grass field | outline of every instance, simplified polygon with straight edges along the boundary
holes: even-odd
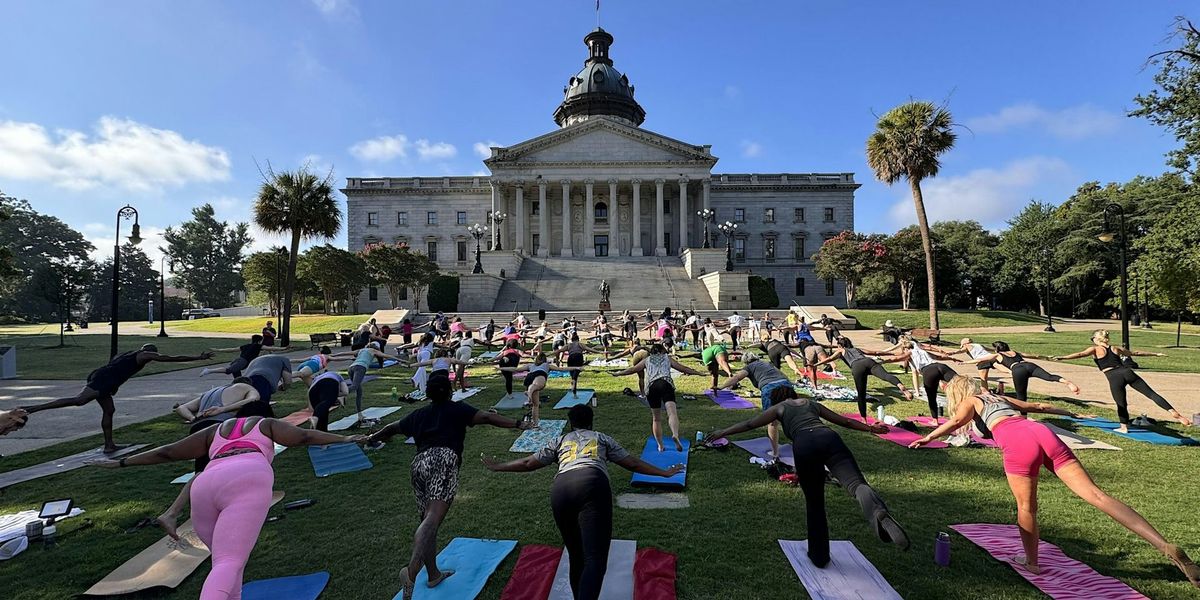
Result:
[[[986,327],[998,327],[1028,325],[1034,325],[1045,322],[1045,318],[1033,314],[1009,311],[975,310],[939,310],[939,323],[941,328]],[[929,324],[928,311],[924,309],[916,309],[905,311],[897,309],[855,309],[842,310],[844,314],[854,317],[859,321],[859,327],[866,329],[881,329],[887,319],[893,320],[896,326],[902,328],[927,328]]]
[[[266,320],[274,321],[276,329],[279,329],[280,323],[278,319],[259,316],[253,317],[222,317],[184,321],[168,322],[168,329],[174,331],[196,331],[241,334],[256,334],[261,332]],[[371,315],[298,315],[291,318],[291,333],[296,334],[323,333],[336,332],[342,329],[353,329],[368,319]]]
[[[933,565],[935,535],[955,523],[1013,523],[1015,508],[1004,478],[999,451],[986,449],[908,450],[864,433],[840,430],[866,475],[910,534],[914,546],[905,554],[873,538],[855,503],[839,488],[826,488],[833,539],[851,539],[905,598],[1034,600],[1045,597],[1013,572],[955,534],[951,568]],[[616,509],[614,535],[678,554],[678,597],[698,600],[739,598],[790,599],[806,597],[775,540],[806,538],[802,492],[768,478],[739,449],[693,453],[687,482],[691,509],[644,512]],[[266,525],[245,574],[246,581],[326,570],[333,576],[322,600],[390,598],[398,591],[397,572],[410,551],[417,515],[407,472],[414,450],[397,440],[370,454],[373,470],[315,479],[305,449],[290,449],[275,460],[275,485],[292,499],[313,498],[316,505]],[[157,516],[180,490],[167,482],[192,468],[189,462],[116,471],[86,469],[13,486],[0,497],[0,513],[33,508],[50,498],[73,497],[94,526],[81,530],[84,518],[64,521],[59,546],[49,553],[37,547],[0,568],[0,589],[6,599],[50,600],[77,595],[162,535],[152,528],[124,534],[139,518]],[[527,474],[491,474],[479,463],[480,452],[506,457],[515,432],[482,426],[469,431],[458,497],[439,535],[439,546],[456,536],[515,539],[522,543],[561,544],[547,504],[553,468]],[[1195,517],[1195,486],[1187,483],[1200,468],[1200,448],[1157,447],[1086,429],[1086,434],[1122,447],[1122,452],[1085,451],[1081,458],[1103,488],[1137,508],[1169,538],[1200,555],[1200,524]],[[1117,577],[1158,600],[1196,598],[1196,590],[1156,551],[1072,495],[1055,478],[1046,476],[1041,487],[1042,537],[1104,574]],[[649,431],[649,411],[618,390],[635,382],[588,371],[580,386],[598,389],[597,429],[611,434],[628,449],[640,448]],[[683,434],[689,436],[750,417],[755,411],[725,411],[703,398],[703,378],[680,377],[680,392],[700,399],[679,399]],[[174,418],[166,417],[120,430],[119,440],[159,444],[183,437],[187,427]],[[98,436],[0,460],[0,471],[18,468],[98,446]],[[388,405],[392,385],[406,392],[408,372],[393,367],[365,387],[367,405]],[[490,407],[502,394],[502,380],[488,369],[476,368],[472,383],[488,389],[470,400],[476,407]],[[138,597],[196,598],[209,566],[204,564],[175,591]],[[516,563],[515,551],[500,567],[479,597],[497,599]],[[302,407],[303,391],[295,388],[277,396],[280,416]],[[918,414],[925,404],[885,396],[891,414]],[[614,493],[632,492],[627,471],[611,466]],[[566,379],[551,379],[549,396],[556,401],[566,386]],[[830,402],[835,411],[853,412],[853,403]],[[543,418],[563,417],[546,406]],[[399,419],[414,409],[407,407],[387,420]]]
[[[67,335],[64,347],[58,347],[60,336],[48,334],[31,335],[27,334],[0,334],[0,345],[11,345],[17,347],[17,375],[23,379],[83,379],[94,369],[101,366],[107,360],[110,340],[108,335]],[[212,347],[223,348],[233,347],[246,343],[244,338],[199,338],[171,337],[164,339],[148,336],[120,335],[119,340],[119,351],[123,352],[137,348],[146,343],[155,343],[163,354],[194,355]],[[181,363],[150,363],[138,375],[166,372],[210,364],[227,363],[237,355],[230,353],[219,353],[211,360]]]
[[[1136,360],[1143,370],[1200,373],[1200,336],[1185,333],[1182,337],[1183,347],[1174,347],[1176,337],[1173,332],[1132,329],[1130,333],[1131,347],[1135,350],[1166,353],[1167,357],[1137,357]],[[971,339],[988,347],[994,340],[1003,340],[1019,352],[1046,356],[1065,355],[1085,349],[1090,345],[1091,331],[1061,331],[1054,333],[998,334],[994,333],[978,334]],[[1113,345],[1120,345],[1120,330],[1110,330]],[[956,344],[961,337],[972,337],[971,334],[956,335],[945,341]],[[1090,358],[1070,361],[1079,364],[1093,364]]]

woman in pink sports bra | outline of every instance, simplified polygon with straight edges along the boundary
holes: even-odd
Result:
[[[951,380],[947,387],[947,413],[953,415],[949,421],[909,446],[915,448],[971,424],[978,415],[991,431],[1003,454],[1003,464],[1010,488],[1017,504],[1017,518],[1024,554],[1012,557],[1010,561],[1019,568],[1034,574],[1041,574],[1038,553],[1040,535],[1037,518],[1037,487],[1039,472],[1043,466],[1056,475],[1072,492],[1151,544],[1171,560],[1195,587],[1200,587],[1200,569],[1179,546],[1172,544],[1140,514],[1128,505],[1108,495],[1098,487],[1072,452],[1054,432],[1038,421],[1027,419],[1021,412],[1058,414],[1075,417],[1074,413],[1043,403],[1030,403],[1006,396],[992,394],[983,389],[980,380],[960,375]]]
[[[89,462],[91,466],[110,467],[144,466],[182,460],[191,460],[207,454],[212,461],[194,478],[191,489],[191,512],[196,534],[211,549],[212,569],[205,581],[200,596],[200,600],[223,600],[240,597],[244,568],[254,547],[272,501],[274,445],[297,446],[363,442],[367,437],[360,435],[347,437],[318,431],[301,429],[277,419],[250,417],[231,420],[195,433],[174,443],[118,460],[105,459]]]

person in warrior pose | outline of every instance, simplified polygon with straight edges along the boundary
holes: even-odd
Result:
[[[681,364],[669,355],[661,344],[653,344],[650,348],[648,356],[625,370],[609,373],[616,377],[640,373],[644,373],[649,382],[646,393],[646,399],[652,411],[652,433],[660,453],[663,449],[661,415],[665,408],[672,438],[677,451],[682,451],[683,447],[679,435],[679,422],[676,401],[676,390],[671,371],[673,369],[684,374],[701,376],[704,374]]]
[[[1016,398],[1026,402],[1029,379],[1036,378],[1052,382],[1060,382],[1076,395],[1080,393],[1078,386],[1059,375],[1050,373],[1026,358],[1041,359],[1049,358],[1031,354],[1024,355],[1011,349],[1007,343],[1002,341],[995,341],[993,345],[993,353],[977,358],[963,362],[967,364],[992,363],[1010,372],[1012,376]]]
[[[863,350],[855,347],[849,338],[840,336],[837,340],[838,347],[826,358],[814,364],[814,368],[833,361],[842,358],[851,371],[856,386],[858,407],[860,416],[865,420],[867,416],[867,384],[869,376],[874,376],[897,387],[907,400],[912,400],[912,393],[893,375],[884,369],[883,364],[870,357],[883,355],[884,362],[900,362],[908,359],[902,355],[886,355],[882,352]]]

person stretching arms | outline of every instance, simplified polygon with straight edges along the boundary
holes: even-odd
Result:
[[[986,424],[1003,453],[1003,463],[1008,482],[1017,504],[1017,517],[1024,554],[1011,557],[1014,564],[1034,574],[1041,573],[1038,554],[1039,528],[1036,514],[1038,476],[1043,466],[1058,477],[1072,492],[1151,544],[1174,562],[1194,586],[1200,587],[1200,570],[1179,547],[1168,542],[1148,521],[1132,508],[1108,495],[1098,487],[1070,449],[1044,424],[1024,418],[1020,413],[1035,412],[1076,417],[1074,413],[1043,403],[1030,403],[984,391],[979,381],[965,376],[957,376],[947,387],[948,409],[954,417],[909,446],[917,448],[971,423],[978,414]]]
[[[995,341],[993,345],[994,352],[986,356],[975,358],[969,361],[964,361],[965,364],[993,363],[1010,372],[1012,376],[1016,398],[1022,401],[1026,401],[1029,380],[1034,377],[1047,381],[1063,383],[1070,391],[1076,395],[1080,393],[1078,386],[1059,375],[1050,373],[1034,363],[1027,361],[1026,358],[1041,359],[1049,358],[1032,354],[1024,355],[1011,349],[1007,343],[1002,341]]]
[[[665,407],[668,417],[668,422],[677,452],[682,451],[683,447],[679,435],[679,423],[676,400],[676,390],[671,370],[674,369],[684,374],[702,376],[702,373],[683,365],[667,354],[666,350],[661,344],[655,343],[650,347],[649,355],[629,368],[619,372],[609,372],[614,377],[644,372],[649,382],[646,397],[647,402],[652,411],[652,433],[660,453],[664,450],[662,438],[661,413]]]
[[[733,373],[731,377],[722,384],[721,389],[733,389],[743,379],[748,377],[753,385],[760,390],[761,409],[765,411],[771,407],[774,390],[783,387],[792,387],[791,383],[783,373],[772,365],[759,359],[757,355],[751,352],[746,352],[741,355],[744,362],[743,368]],[[778,458],[779,454],[778,433],[778,425],[773,421],[767,424],[768,434],[772,449],[772,457]]]
[[[540,392],[546,387],[550,371],[563,371],[570,372],[579,370],[579,367],[573,367],[561,368],[554,364],[547,361],[545,353],[538,352],[534,355],[533,362],[525,365],[528,369],[524,382],[527,406],[531,408],[530,424],[536,429],[539,425]],[[501,371],[505,370],[515,372],[520,369],[520,365],[509,367],[500,367]]]
[[[907,400],[912,400],[912,395],[896,377],[886,371],[881,363],[869,357],[868,355],[882,355],[882,352],[862,350],[855,347],[849,338],[838,336],[837,341],[838,346],[828,357],[813,364],[814,369],[819,366],[842,358],[851,370],[857,393],[857,401],[860,416],[865,420],[867,415],[866,405],[868,376],[872,375],[896,386]],[[887,362],[897,362],[908,359],[902,355],[888,355],[883,358]]]

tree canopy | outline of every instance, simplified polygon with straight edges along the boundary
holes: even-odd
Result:
[[[439,273],[437,266],[428,256],[414,251],[405,244],[389,244],[380,243],[368,245],[360,253],[365,261],[369,275],[375,282],[387,287],[392,307],[398,306],[401,290],[408,288],[413,291],[415,307],[419,310],[421,297],[424,291]]]
[[[96,248],[81,235],[58,218],[36,212],[28,201],[7,196],[0,192],[0,209],[8,218],[0,219],[0,239],[8,258],[4,270],[8,276],[0,278],[0,313],[30,320],[52,321],[57,313],[57,305],[45,297],[46,286],[56,264],[77,264],[90,269],[92,265],[89,255]]]
[[[298,272],[301,279],[311,282],[323,293],[325,312],[333,312],[336,305],[341,304],[343,309],[347,300],[359,293],[369,280],[364,259],[357,254],[333,246],[328,244],[309,248],[301,257],[298,266]]]
[[[235,292],[243,287],[241,268],[245,248],[250,242],[247,223],[230,224],[216,219],[213,207],[208,203],[191,210],[192,218],[176,227],[167,227],[163,235],[167,245],[167,253],[175,267],[175,279],[179,285],[189,291],[196,302],[206,307],[223,308],[231,304]]]
[[[880,270],[884,264],[887,253],[887,248],[884,242],[887,236],[862,234],[844,231],[825,241],[813,258],[816,274],[823,279],[836,279],[844,281],[847,306],[854,306],[858,286],[868,274]]]
[[[1167,163],[1173,168],[1197,176],[1197,161],[1200,157],[1200,31],[1187,19],[1180,17],[1176,19],[1173,40],[1178,47],[1152,55],[1148,62],[1160,69],[1154,77],[1156,88],[1145,94],[1138,95],[1133,99],[1139,107],[1129,112],[1130,116],[1145,118],[1154,124],[1164,128],[1176,138],[1181,146],[1167,153]]]

